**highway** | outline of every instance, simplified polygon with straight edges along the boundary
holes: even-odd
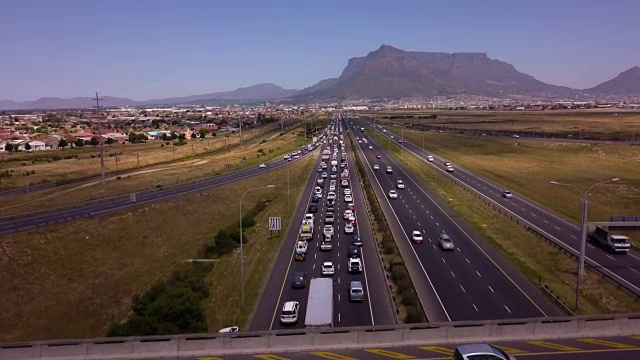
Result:
[[[417,257],[418,263],[405,260],[408,266],[418,265],[426,280],[412,278],[414,284],[418,281],[427,281],[437,301],[424,304],[428,315],[432,314],[430,321],[488,320],[492,319],[525,318],[560,315],[559,313],[534,286],[509,264],[447,205],[443,202],[414,175],[408,171],[382,148],[357,127],[352,126],[353,135],[358,138],[357,145],[364,156],[363,161],[373,185],[379,187],[384,196],[380,201],[390,206],[393,216],[386,218],[391,227],[400,226],[400,237],[394,232],[394,237],[398,246],[408,246],[412,249],[404,253]],[[454,242],[455,250],[446,252],[439,247],[438,240],[442,233],[447,233]],[[412,233],[416,229],[423,236],[423,243],[412,242]],[[439,305],[444,311],[445,319],[433,318],[440,315],[434,307]],[[395,190],[399,197],[390,199],[387,195],[390,190]],[[396,186],[400,179],[406,187],[402,190]],[[386,173],[387,166],[391,166],[392,174]],[[374,165],[378,165],[379,169],[374,169]]]
[[[305,261],[295,261],[295,249],[301,222],[312,203],[312,195],[318,179],[322,177],[322,172],[316,171],[320,166],[320,157],[308,182],[292,222],[276,260],[255,313],[251,327],[252,331],[288,328],[304,328],[310,279],[322,277],[321,265],[329,261],[334,264],[335,273],[332,277],[334,286],[334,303],[333,326],[391,325],[396,323],[394,311],[381,263],[379,259],[367,213],[358,209],[364,209],[364,201],[357,173],[347,145],[346,150],[350,187],[353,193],[357,223],[354,234],[359,234],[363,240],[361,257],[363,264],[363,273],[350,274],[347,270],[348,250],[354,236],[343,232],[346,221],[342,218],[347,206],[343,193],[344,187],[340,187],[341,155],[339,150],[337,172],[332,172],[330,163],[325,171],[327,175],[322,188],[322,197],[316,204],[318,209],[315,215],[313,240],[309,241]],[[327,197],[332,173],[336,173],[334,234],[331,251],[321,251],[320,247],[327,208]],[[282,325],[279,320],[282,305],[287,301],[297,301],[301,305],[297,325]],[[349,302],[349,282],[354,280],[362,281],[364,288],[365,298],[363,302]],[[295,272],[304,272],[307,277],[307,286],[302,289],[292,289],[292,277]],[[325,148],[333,150],[337,145],[332,146],[326,144]],[[334,121],[336,128],[338,123]]]
[[[580,227],[573,221],[544,206],[513,192],[513,198],[507,199],[502,196],[503,188],[471,172],[452,162],[455,171],[447,174],[487,197],[496,204],[501,206],[541,230],[540,232],[561,246],[574,254],[578,254],[581,234]],[[625,288],[636,296],[640,296],[640,254],[632,250],[626,255],[614,255],[587,242],[586,253],[586,263]],[[410,142],[404,142],[404,150],[418,157],[427,163],[427,156],[432,155],[435,161],[427,164],[445,172],[444,159],[433,154]],[[569,189],[552,188],[550,184],[550,191],[572,191]],[[387,132],[383,132],[376,128],[376,130],[388,139],[391,135]],[[580,200],[576,192],[576,207],[580,206]],[[608,221],[608,219],[596,219],[600,221]],[[553,180],[551,173],[549,180]],[[374,128],[368,127],[372,132]]]
[[[41,212],[28,215],[0,220],[0,235],[8,234],[54,224],[91,216],[98,215],[108,212],[157,201],[184,194],[218,186],[259,175],[286,165],[287,161],[280,159],[270,162],[266,168],[253,167],[194,182],[154,191],[138,193],[135,202],[132,202],[129,196],[94,202],[74,207],[67,207],[47,212]]]

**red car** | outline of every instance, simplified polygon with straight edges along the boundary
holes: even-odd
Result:
[[[381,159],[382,155],[381,157],[381,154],[377,154],[376,158],[379,159]]]

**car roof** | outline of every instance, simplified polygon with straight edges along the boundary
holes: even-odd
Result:
[[[464,355],[479,354],[490,354],[503,355],[494,348],[488,344],[464,344],[466,345],[461,345],[457,347],[458,351]]]
[[[331,262],[325,262],[324,261],[323,266],[333,266],[333,263]]]
[[[287,303],[286,301],[283,307],[283,310],[287,310],[291,311],[298,303],[297,301],[288,301]]]
[[[413,234],[420,234],[421,236],[421,232],[417,230],[415,230],[414,229]]]
[[[450,240],[450,238],[448,234],[444,233],[439,236],[443,239],[447,239]]]

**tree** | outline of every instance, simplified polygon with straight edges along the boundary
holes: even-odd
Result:
[[[8,142],[5,146],[5,150],[10,153],[11,152],[13,151],[13,145],[9,143]]]
[[[192,132],[190,136],[192,140],[193,139],[196,139],[197,137],[196,133],[194,132]]]
[[[91,145],[95,148],[99,143],[98,139],[96,137],[92,137],[90,141],[90,145]]]
[[[107,138],[106,142],[110,147],[113,143],[113,138]]]
[[[205,128],[201,128],[200,130],[199,128],[199,132],[200,138],[205,138],[206,134],[209,133],[208,129]]]
[[[164,133],[161,135],[161,139],[164,141],[168,141],[168,137],[166,133]]]
[[[78,138],[74,143],[75,146],[78,147],[83,147],[84,145],[84,140],[80,138]]]
[[[172,140],[176,140],[178,138],[178,134],[173,131],[172,131],[170,135]]]
[[[58,143],[58,147],[62,148],[64,150],[65,147],[69,145],[68,144],[66,140],[64,139],[60,139]]]
[[[26,143],[24,147],[26,151],[30,151],[32,147],[31,146],[29,143]]]
[[[133,133],[135,132],[130,132],[129,135],[129,142],[134,143],[136,142],[137,138],[137,134]]]

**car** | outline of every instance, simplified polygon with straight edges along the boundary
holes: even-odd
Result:
[[[317,213],[318,209],[318,208],[317,204],[311,204],[309,207],[308,212],[311,213]]]
[[[336,197],[336,196],[335,192],[329,192],[327,195],[327,200],[331,199],[335,199]]]
[[[328,177],[328,176],[327,172],[323,172],[321,175],[322,178],[324,179]]]
[[[327,204],[327,208],[326,211],[329,212],[333,212],[331,213],[335,212],[335,207],[332,203],[332,205]]]
[[[392,174],[393,172],[392,168],[391,166],[387,166],[386,169],[386,174]]]
[[[336,190],[336,186],[334,185],[330,185],[329,187],[329,191],[332,192]]]
[[[513,196],[514,195],[510,192],[512,191],[507,190],[503,190],[502,195],[504,198],[511,199]]]
[[[444,250],[454,250],[455,248],[454,244],[450,237],[446,233],[442,233],[439,237],[438,243],[441,249]]]
[[[318,195],[319,196],[321,196],[322,192],[322,188],[320,186],[316,186],[314,189],[314,193]]]
[[[348,187],[349,185],[349,181],[345,179],[341,181],[341,186],[344,187]]]
[[[434,161],[434,157],[432,155],[429,155],[428,157],[427,155],[427,159],[429,162],[433,162]]]
[[[352,224],[348,223],[347,223],[344,228],[344,233],[347,234],[353,234],[354,232],[354,226]]]
[[[334,275],[334,266],[332,262],[324,262],[322,266],[322,275],[325,276],[330,276]]]
[[[239,332],[239,327],[237,326],[233,326],[229,327],[223,328],[218,331],[218,333],[234,333]]]
[[[323,171],[322,167],[319,167],[317,171],[318,172],[322,172]]]
[[[397,180],[397,188],[400,189],[405,189],[405,185],[403,181],[401,180]]]
[[[304,223],[308,221],[310,221],[312,224],[315,220],[315,216],[311,213],[306,213],[304,217],[303,222]]]
[[[326,235],[333,236],[334,234],[334,229],[332,225],[325,225],[323,230],[323,234],[326,236]]]
[[[358,246],[352,245],[348,247],[348,254],[347,252],[348,257],[352,257],[359,258],[360,256],[360,249]]]
[[[307,256],[303,253],[300,253],[296,252],[295,256],[295,260],[298,261],[303,261],[305,260],[305,256]]]
[[[328,206],[332,206],[335,205],[335,199],[327,199],[327,204]]]
[[[267,166],[267,164],[265,163],[263,163],[259,165],[259,168],[266,168]]]
[[[353,216],[353,211],[351,210],[345,210],[345,211],[343,215],[343,219],[346,220]]]
[[[458,346],[454,351],[453,356],[453,360],[473,360],[477,359],[488,360],[517,360],[514,356],[510,355],[503,350],[494,346],[485,343],[483,344],[466,344]]]
[[[396,191],[394,190],[390,190],[388,194],[388,197],[391,199],[397,199],[398,197],[398,195]]]
[[[337,179],[337,174],[333,173],[330,175],[330,179]]]
[[[361,260],[358,258],[349,258],[348,261],[348,266],[347,268],[349,273],[361,273],[363,269],[362,266]]]
[[[313,204],[314,203],[317,203],[320,199],[319,197],[314,195],[311,200]]]
[[[324,183],[324,179],[320,178],[318,179],[317,180],[317,185],[321,187],[322,187]]]
[[[346,206],[347,210],[349,210],[354,211],[355,209],[355,205],[352,203],[347,204],[347,208]]]
[[[353,200],[353,199],[352,195],[348,194],[349,195],[345,195],[344,198],[344,202],[352,202]]]
[[[363,285],[361,281],[352,281],[350,282],[349,291],[349,300],[352,301],[364,301],[364,294]]]
[[[412,241],[419,244],[423,243],[423,239],[422,235],[420,231],[414,230],[412,233]]]
[[[336,166],[332,166],[331,172],[332,171],[333,172],[337,172],[337,167]]]
[[[333,224],[335,219],[334,214],[333,212],[327,212],[325,216],[325,224]]]
[[[305,288],[306,286],[306,273],[302,272],[294,272],[292,276],[292,288],[300,289],[301,288]]]
[[[514,133],[513,138],[519,138],[519,135],[515,134]]]
[[[298,241],[296,245],[296,252],[306,254],[308,249],[308,245],[306,241]]]
[[[284,324],[293,324],[297,323],[298,319],[299,311],[299,303],[296,301],[288,301],[284,303],[281,311],[280,322]]]
[[[355,217],[356,216],[352,216],[347,219],[347,224],[352,226],[355,227],[357,226],[357,221]]]
[[[375,170],[379,170],[380,168],[378,164],[374,164],[376,165],[373,165],[373,169]]]
[[[449,161],[445,161],[444,163],[445,167],[450,166],[451,166],[451,163]]]
[[[446,171],[449,172],[453,172],[454,170],[453,166],[450,165],[446,167]]]
[[[353,246],[357,246],[361,247],[363,244],[361,236],[357,235],[355,235],[354,237],[353,235],[352,244]]]
[[[346,188],[343,190],[343,194],[346,195],[352,195],[351,189],[350,188]]]
[[[373,149],[372,145],[369,145],[369,149]]]
[[[382,157],[382,155],[381,154],[377,154],[376,157],[377,159],[381,159]]]

